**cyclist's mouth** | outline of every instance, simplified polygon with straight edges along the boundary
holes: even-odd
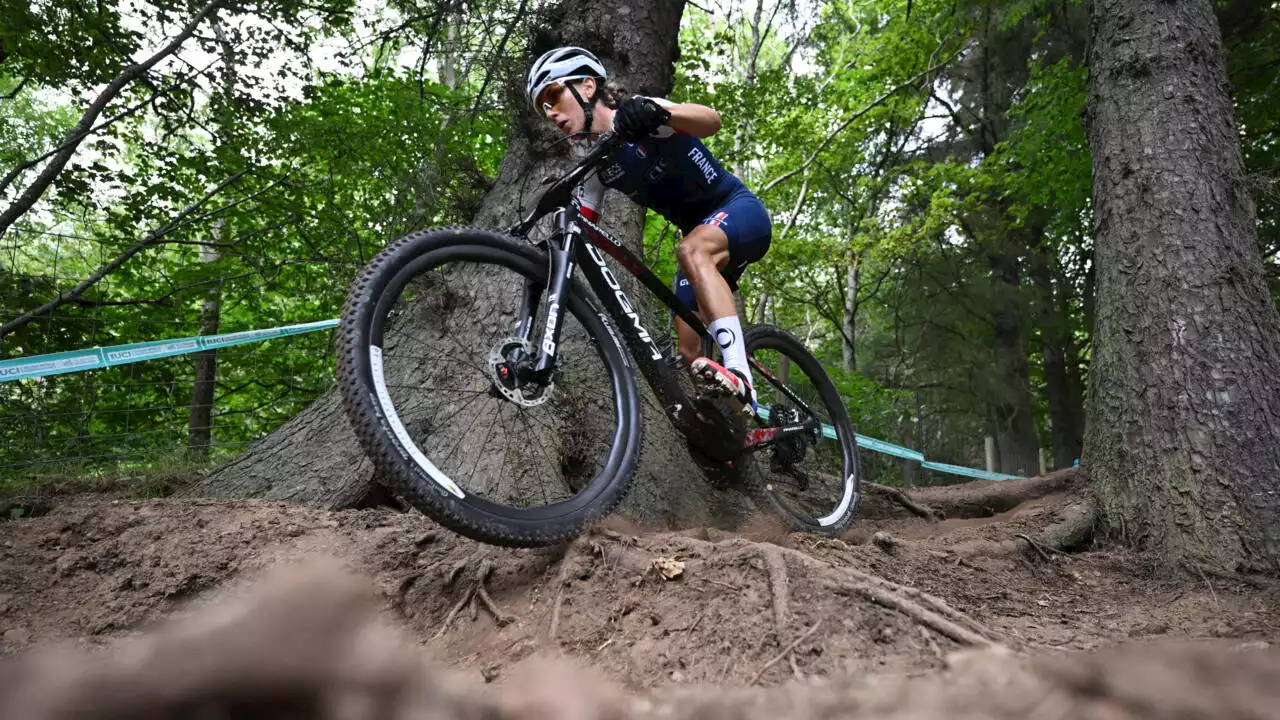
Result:
[[[567,133],[569,122],[568,118],[557,122],[562,131],[566,131]]]

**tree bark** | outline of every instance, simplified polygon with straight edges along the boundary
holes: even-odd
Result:
[[[1212,571],[1280,572],[1280,320],[1268,294],[1256,241],[1255,208],[1245,181],[1219,29],[1210,0],[1094,0],[1091,25],[1088,130],[1093,160],[1097,277],[1097,303],[1084,455],[1111,534],[1152,549],[1164,562]]]
[[[376,492],[372,467],[356,443],[334,388],[324,396],[246,453],[208,477],[195,491],[209,495],[287,499],[326,508],[351,507]],[[568,0],[545,13],[546,30],[536,34],[528,61],[550,47],[567,43],[591,48],[601,56],[614,82],[628,92],[664,95],[670,91],[683,0],[652,0],[620,6],[600,0]],[[696,524],[737,525],[752,508],[742,493],[712,489],[687,453],[684,439],[675,433],[646,384],[638,379],[644,406],[644,452],[631,491],[618,512],[635,521],[651,526],[669,527]],[[516,113],[498,176],[473,223],[478,227],[503,228],[520,218],[522,205],[532,202],[537,179],[567,166],[566,157],[548,157],[537,149],[558,137],[553,128],[542,122],[515,95],[522,92],[525,64],[511,70],[513,103]],[[602,218],[605,225],[637,251],[642,241],[643,211],[618,193],[608,193]],[[425,329],[443,323],[440,313],[425,313],[415,310],[411,326]],[[468,415],[464,409],[450,421],[459,427],[482,426],[492,418]],[[627,273],[617,270],[633,301],[647,296]],[[584,412],[575,430],[590,435],[597,418]],[[546,443],[566,458],[571,456],[566,438],[556,437]],[[495,308],[476,298],[476,312],[493,314]],[[647,327],[659,327],[646,307],[640,306]],[[541,477],[543,483],[573,482],[567,477]],[[486,294],[482,286],[469,300]],[[571,461],[563,471],[572,475]]]
[[[845,267],[845,286],[841,341],[843,369],[850,372],[855,372],[857,368],[856,342],[859,285],[860,275],[860,253],[851,253],[850,261]]]

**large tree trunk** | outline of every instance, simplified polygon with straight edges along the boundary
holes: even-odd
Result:
[[[281,498],[328,508],[350,507],[378,494],[371,465],[356,443],[335,391],[331,390],[309,408],[202,483],[196,492],[217,496]],[[683,0],[652,0],[620,6],[600,0],[568,0],[545,14],[549,29],[535,36],[532,57],[560,43],[580,45],[596,50],[610,71],[611,79],[628,92],[663,95],[670,91]],[[671,526],[702,524],[736,525],[752,507],[740,493],[712,490],[687,454],[684,441],[672,429],[645,383],[638,378],[645,407],[644,454],[632,489],[619,513],[648,525]],[[521,206],[532,201],[537,180],[568,165],[563,143],[558,146],[561,157],[549,157],[537,151],[554,139],[554,129],[539,121],[516,96],[522,93],[526,62],[509,70],[515,117],[498,177],[473,224],[498,229],[519,219]],[[605,224],[638,251],[642,236],[643,211],[619,194],[608,193],[603,214]],[[463,299],[486,328],[493,322],[494,307],[485,299],[495,293],[482,286]],[[461,324],[458,311],[432,313],[415,306],[413,327]],[[450,421],[459,428],[488,427],[492,410],[460,410]],[[576,431],[590,436],[597,417],[582,412]],[[616,274],[630,285],[632,299],[646,296],[624,271]],[[568,477],[542,477],[542,483],[572,483]],[[571,457],[565,441],[556,446],[564,458]],[[647,327],[662,327],[645,311]],[[500,474],[515,475],[509,463]],[[563,468],[567,475],[574,473],[570,462]]]
[[[1255,211],[1244,177],[1219,31],[1210,0],[1093,0],[1088,114],[1094,176],[1093,199],[1096,220],[1097,304],[1084,457],[1112,534],[1153,549],[1167,562],[1220,571],[1280,571],[1280,319],[1268,295],[1255,238]]]

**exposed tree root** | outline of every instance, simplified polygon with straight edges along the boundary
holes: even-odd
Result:
[[[758,682],[768,669],[785,657],[789,657],[794,649],[817,630],[822,623],[822,617],[807,630],[807,631],[787,645],[781,652],[764,664],[747,684],[752,686]],[[798,669],[793,664],[793,672],[798,674]]]
[[[464,595],[450,611],[431,640],[438,639],[447,631],[453,621],[465,606],[469,606],[472,621],[478,619],[478,606],[482,604],[493,617],[499,626],[504,626],[514,621],[514,617],[503,612],[492,599],[486,588],[486,583],[493,569],[492,562],[486,558],[481,561],[475,581]],[[465,561],[454,568],[449,575],[446,584],[452,584],[470,561]]]
[[[956,485],[921,488],[913,492],[912,502],[926,505],[932,511],[943,514],[948,518],[987,517],[1010,510],[1025,502],[1055,493],[1067,491],[1084,483],[1088,479],[1085,470],[1080,467],[1073,467],[1026,479],[998,481],[980,480]]]
[[[896,488],[871,482],[863,482],[861,486],[871,492],[879,494],[889,498],[915,515],[933,522],[945,519],[945,514],[933,508],[919,503],[913,500],[904,492]]]
[[[953,640],[962,644],[983,647],[997,644],[977,632],[970,630],[900,595],[869,583],[854,581],[830,581],[827,586],[838,594],[858,594],[884,607],[901,613]]]
[[[565,588],[570,582],[568,578],[570,564],[568,552],[562,560],[556,583],[556,593],[548,635],[551,642],[556,642],[558,635]],[[569,549],[570,551],[576,546],[571,544]]]
[[[1042,532],[1036,539],[1045,546],[1061,552],[1070,552],[1085,546],[1093,537],[1098,517],[1098,510],[1095,502],[1090,499],[1070,504],[1058,512],[1060,520]]]
[[[775,546],[766,546],[762,554],[768,570],[772,594],[775,623],[780,632],[786,625],[788,614],[788,601],[789,591],[785,559]]]
[[[827,588],[844,595],[855,594],[903,614],[961,644],[984,647],[998,645],[1008,640],[971,617],[953,608],[940,599],[916,588],[901,585],[871,574],[848,567],[838,567],[794,549],[775,547],[779,557],[793,560],[797,565],[813,569],[824,575]],[[730,563],[740,557],[760,555],[760,549],[749,546],[716,558]]]
[[[1054,556],[1064,557],[1087,546],[1093,537],[1098,517],[1098,510],[1095,502],[1090,499],[1070,504],[1058,512],[1059,520],[1036,535],[1018,534],[1006,541],[993,541],[971,544],[963,548],[957,547],[951,551],[961,558],[974,556],[995,557],[1013,555],[1026,556],[1031,560],[1051,561]]]

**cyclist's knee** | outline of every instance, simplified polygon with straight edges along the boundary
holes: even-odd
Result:
[[[701,257],[705,254],[703,250],[697,242],[691,238],[686,238],[679,243],[676,250],[677,260],[680,266],[687,270],[696,267],[701,261]]]
[[[705,264],[717,269],[728,260],[728,250],[727,243],[719,242],[709,233],[701,233],[694,231],[684,238],[677,247],[676,253],[679,264],[688,271],[693,268],[701,267]]]

